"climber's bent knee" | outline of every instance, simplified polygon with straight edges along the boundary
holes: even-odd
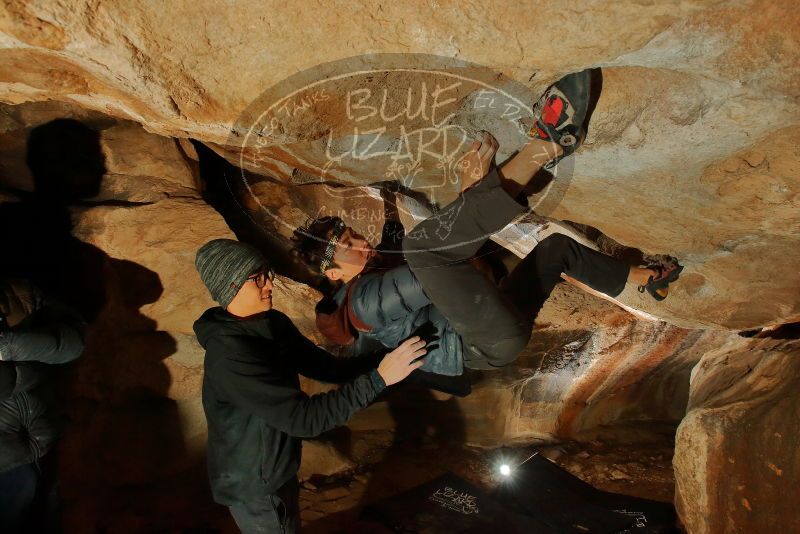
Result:
[[[542,251],[546,251],[548,256],[558,256],[563,254],[578,243],[572,238],[564,234],[558,233],[554,233],[549,236],[540,242],[536,247]]]
[[[515,361],[527,345],[532,331],[529,326],[520,323],[512,326],[506,332],[498,333],[489,339],[463,339],[464,347],[464,367],[475,369],[494,369],[506,366]]]

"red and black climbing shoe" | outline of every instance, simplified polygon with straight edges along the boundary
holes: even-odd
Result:
[[[543,95],[534,105],[533,110],[534,124],[529,133],[531,137],[554,142],[560,145],[563,150],[563,154],[548,163],[545,167],[551,168],[565,157],[573,153],[584,140],[586,133],[584,126],[589,105],[591,84],[591,74],[589,69],[567,75],[548,88]]]
[[[654,298],[658,301],[662,301],[668,296],[669,288],[669,284],[677,280],[684,267],[680,265],[675,260],[665,265],[658,265],[647,267],[654,270],[658,273],[657,276],[650,276],[646,284],[638,286],[638,292],[643,293],[646,291]]]

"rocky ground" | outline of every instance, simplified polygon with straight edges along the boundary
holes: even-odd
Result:
[[[350,450],[359,457],[358,467],[330,476],[314,475],[302,482],[300,493],[301,520],[306,534],[322,534],[352,531],[363,505],[395,495],[431,480],[449,471],[488,491],[503,482],[495,467],[498,457],[524,459],[537,451],[571,473],[601,490],[666,502],[672,502],[675,484],[672,466],[673,447],[669,443],[622,446],[600,441],[581,443],[572,441],[553,444],[497,449],[464,446],[456,443],[444,444],[433,436],[407,440],[397,439],[390,431],[370,431],[351,434]],[[188,471],[161,479],[154,487],[131,485],[114,492],[114,497],[103,501],[103,511],[87,510],[83,505],[88,500],[68,488],[64,506],[66,532],[207,532],[234,533],[238,531],[224,507],[211,505],[203,464],[198,462]],[[100,496],[94,496],[95,501],[102,500]]]
[[[378,461],[338,476],[328,477],[313,477],[302,485],[300,501],[302,522],[311,533],[327,533],[340,532],[352,523],[363,505],[414,487],[448,471],[454,473],[480,487],[488,490],[502,482],[494,465],[498,455],[526,458],[537,450],[574,475],[602,490],[667,502],[673,501],[674,479],[671,463],[673,450],[669,445],[642,445],[625,447],[597,441],[586,443],[568,442],[540,447],[524,447],[500,450],[491,450],[453,445],[442,448],[435,440],[423,440],[422,443],[396,443],[387,448],[377,446],[373,452],[373,459]],[[380,436],[364,436],[364,440],[382,439]]]

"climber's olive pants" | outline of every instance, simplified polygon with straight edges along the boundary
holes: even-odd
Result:
[[[403,248],[410,267],[432,301],[461,336],[464,346],[465,367],[476,369],[490,369],[504,366],[514,361],[527,344],[536,314],[564,273],[611,297],[623,291],[630,268],[624,263],[582,245],[565,235],[555,234],[545,239],[504,279],[499,288],[470,265],[468,261],[489,238],[523,212],[525,208],[509,197],[501,187],[497,171],[493,170],[481,181],[439,212],[417,225],[404,239]]]

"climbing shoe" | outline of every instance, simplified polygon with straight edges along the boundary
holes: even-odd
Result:
[[[662,301],[668,296],[669,284],[677,280],[684,266],[679,265],[675,260],[665,265],[656,265],[647,267],[650,269],[657,270],[658,276],[650,276],[646,284],[638,286],[638,291],[641,293],[647,292],[658,301]]]
[[[544,167],[548,169],[556,165],[561,159],[572,154],[582,143],[586,134],[584,126],[589,105],[591,84],[591,74],[589,69],[570,74],[562,78],[546,90],[544,94],[534,105],[533,110],[534,124],[529,133],[531,137],[554,142],[559,144],[563,150],[563,154],[547,163]]]

